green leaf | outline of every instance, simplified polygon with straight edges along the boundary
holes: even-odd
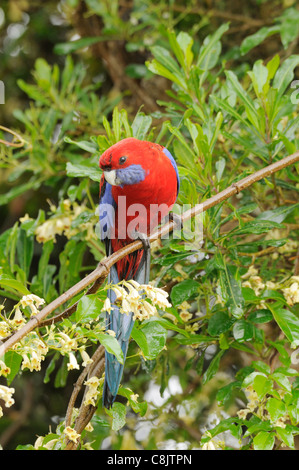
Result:
[[[278,97],[282,96],[293,79],[294,77],[294,70],[299,64],[299,55],[292,55],[286,59],[276,73],[272,83],[273,88],[277,89],[278,93]]]
[[[219,272],[219,276],[221,289],[221,293],[230,313],[236,318],[240,318],[243,314],[244,304],[244,299],[242,293],[241,285],[240,280],[236,279],[231,271],[231,268],[221,259],[222,264],[222,268]]]
[[[34,236],[28,236],[26,232],[21,228],[18,233],[17,245],[16,245],[19,264],[22,269],[25,273],[27,280],[29,275],[29,271],[33,255],[34,245]]]
[[[237,77],[233,71],[229,70],[226,73],[226,77],[232,88],[236,93],[239,98],[244,105],[247,112],[248,119],[252,122],[257,129],[259,129],[259,118],[253,101],[244,89],[239,82]]]
[[[273,397],[269,397],[266,403],[266,408],[270,416],[271,421],[274,422],[278,420],[279,418],[283,417],[286,411],[286,407],[283,401]]]
[[[267,87],[269,87],[269,83],[268,76],[269,72],[267,67],[263,65],[263,64],[262,60],[257,60],[253,66],[253,70],[248,72],[248,74],[250,77],[252,81],[256,95],[259,96],[265,91],[267,91]],[[266,88],[266,90],[263,89]]]
[[[274,433],[262,431],[256,435],[253,439],[254,450],[272,450],[274,446],[275,441],[275,437]]]
[[[22,360],[22,356],[11,349],[10,351],[6,352],[4,356],[4,361],[6,366],[10,368],[10,372],[7,376],[7,380],[9,386],[17,374],[19,372]]]
[[[177,37],[177,44],[178,42],[180,48],[183,53],[184,61],[181,65],[184,66],[185,63],[187,67],[187,69],[191,66],[193,59],[193,54],[192,50],[193,42],[194,42],[191,36],[187,33],[181,30]],[[178,58],[181,57],[180,54]]]
[[[167,334],[167,330],[160,325],[156,320],[146,322],[141,328],[138,328],[134,325],[132,332],[132,337],[136,342],[142,351],[145,357],[151,360],[155,359],[165,346],[166,342]]]
[[[220,52],[218,44],[222,36],[229,28],[229,23],[225,23],[218,28],[214,34],[205,38],[203,45],[200,50],[196,66],[201,68],[206,69],[213,67],[215,63],[214,59],[212,58],[212,54],[216,52],[217,59]],[[211,57],[213,61],[211,64]]]
[[[230,105],[226,100],[222,99],[215,95],[210,96],[214,102],[215,101],[219,109],[228,113],[236,119],[236,121],[241,122],[246,126],[249,126],[250,124],[241,114],[237,112],[235,108]]]
[[[140,402],[136,401],[136,399],[131,397],[135,394],[130,389],[126,388],[125,388],[121,386],[119,389],[118,394],[122,396],[126,397],[129,402],[130,406],[131,406],[135,413],[140,413],[140,417],[144,416],[147,410],[147,403],[145,402]]]
[[[139,112],[140,113],[137,113],[132,124],[132,128],[133,136],[138,139],[143,140],[147,137],[147,135],[152,123],[152,119],[151,116],[149,116]]]
[[[220,361],[222,357],[225,352],[225,350],[220,350],[214,357],[210,363],[207,370],[205,372],[203,376],[203,384],[205,384],[214,377],[217,372],[219,368]]]
[[[168,50],[160,46],[155,46],[150,49],[152,53],[155,58],[151,62],[147,61],[146,65],[149,70],[155,74],[163,76],[178,85],[184,89],[188,89],[185,81],[184,76],[176,61],[172,57]]]
[[[112,422],[112,430],[114,431],[118,431],[125,426],[126,422],[126,406],[123,404],[118,402],[114,402],[111,411],[107,409],[107,413],[111,415],[113,419]]]
[[[199,284],[198,282],[191,279],[187,279],[177,284],[172,288],[171,293],[170,295],[173,306],[177,306],[184,302],[185,300],[189,299],[193,296],[198,292]]]
[[[79,163],[75,163],[67,162],[66,169],[67,175],[71,177],[76,177],[80,178],[84,177],[92,179],[93,181],[100,182],[102,173],[101,172],[96,166],[91,164],[91,163],[87,161],[85,162]]]
[[[292,41],[296,39],[299,33],[299,11],[295,8],[287,8],[280,17],[281,22],[280,29],[281,40],[283,45],[285,49]]]
[[[252,373],[245,377],[242,386],[245,388],[251,385],[256,392],[259,398],[259,399],[263,399],[266,394],[271,392],[273,389],[273,384],[272,380],[267,377],[264,373],[258,372],[252,372]]]
[[[277,434],[277,436],[284,444],[292,449],[294,449],[294,434],[293,430],[288,427],[288,425],[284,428],[280,427],[276,427],[275,429]]]
[[[108,37],[96,36],[94,37],[86,37],[73,41],[71,41],[63,43],[59,43],[54,46],[54,53],[61,55],[66,55],[78,50],[92,45],[97,43],[101,41],[106,41]]]
[[[25,92],[28,96],[30,98],[35,101],[40,102],[46,106],[49,107],[51,106],[51,103],[49,99],[45,94],[45,92],[35,85],[27,84],[24,80],[20,79],[16,81],[20,89]]]
[[[257,219],[266,220],[268,220],[279,224],[285,220],[287,216],[291,214],[292,212],[298,208],[299,208],[299,203],[298,203],[286,206],[281,206],[272,210],[265,211],[261,213],[257,216]]]
[[[279,26],[271,26],[269,27],[263,27],[255,33],[251,35],[246,37],[241,44],[240,49],[242,55],[244,55],[248,52],[253,48],[260,44],[268,37],[272,35],[280,32],[280,30]]]
[[[107,352],[113,354],[121,365],[124,363],[124,358],[122,350],[116,338],[108,334],[102,333],[94,333],[94,335],[100,342],[103,345]]]
[[[248,321],[253,322],[251,323],[261,324],[269,322],[273,320],[273,316],[270,310],[264,309],[260,309],[250,313],[248,317]]]
[[[99,151],[98,147],[91,141],[75,141],[68,137],[65,137],[64,140],[66,143],[70,143],[75,145],[84,150],[91,153],[95,153]]]
[[[291,392],[292,388],[292,387],[288,378],[284,374],[277,371],[271,375],[271,377],[280,387],[286,391]]]
[[[258,234],[267,232],[272,229],[277,228],[281,229],[282,228],[281,224],[274,222],[275,221],[265,220],[256,219],[253,221],[247,222],[243,227],[235,229],[228,233],[231,235],[236,236],[247,234]]]
[[[188,34],[184,32],[179,33],[178,37],[176,37],[175,32],[168,30],[168,37],[169,43],[176,57],[182,68],[187,69],[191,64],[193,57],[192,51],[191,50],[193,42],[192,38]],[[184,51],[188,51],[188,58],[184,52]]]
[[[75,318],[76,322],[87,323],[95,319],[100,315],[103,303],[99,299],[97,294],[87,295],[82,297],[79,301],[76,309]]]
[[[245,320],[241,319],[235,323],[233,329],[233,334],[236,341],[240,342],[249,341],[253,338],[254,332],[253,325]]]
[[[229,330],[233,324],[233,320],[224,312],[217,312],[209,319],[208,328],[209,335],[216,336],[225,332]]]
[[[289,310],[282,308],[275,308],[268,304],[269,308],[272,312],[274,318],[276,322],[282,331],[290,342],[292,348],[296,348],[299,344],[299,320],[297,316]]]
[[[7,275],[0,275],[0,286],[6,288],[11,288],[21,293],[21,294],[26,295],[30,294],[30,292],[22,283]]]

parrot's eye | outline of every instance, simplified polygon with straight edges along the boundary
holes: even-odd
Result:
[[[124,164],[127,159],[127,157],[126,156],[122,156],[121,158],[120,156],[119,163],[120,164]]]

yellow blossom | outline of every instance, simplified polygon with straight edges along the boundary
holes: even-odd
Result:
[[[69,355],[69,361],[67,365],[67,369],[70,370],[78,369],[80,368],[76,358],[74,354],[75,353],[70,352]]]
[[[74,429],[69,426],[67,426],[64,430],[64,434],[66,434],[66,435],[72,442],[76,443],[79,438],[80,438],[80,434],[77,433]]]
[[[6,407],[11,407],[14,403],[14,399],[12,398],[12,394],[16,391],[15,390],[14,388],[10,388],[6,386],[2,385],[0,385],[0,399],[4,401]]]
[[[11,332],[9,325],[6,322],[2,321],[4,322],[0,322],[0,339],[1,337],[3,338],[7,337]]]
[[[88,354],[84,349],[80,349],[80,353],[83,361],[82,366],[85,367],[89,364],[91,364],[93,361]]]
[[[22,298],[20,301],[20,305],[24,308],[28,306],[31,310],[32,315],[35,315],[38,311],[37,309],[46,302],[45,301],[45,300],[33,294],[29,294],[22,297]]]
[[[282,289],[283,293],[288,305],[292,306],[296,303],[299,303],[299,282],[296,281],[291,284],[290,287],[285,287],[287,288]]]
[[[107,332],[106,333],[110,335],[111,336],[115,337],[116,335],[115,331],[109,329],[105,331]]]
[[[29,216],[27,212],[26,214],[18,220],[22,223],[29,220],[32,220]]]
[[[18,305],[15,310],[15,314],[13,320],[12,319],[12,324],[18,327],[18,326],[22,326],[25,322],[26,321]]]
[[[133,400],[135,402],[139,401],[138,400],[139,395],[137,394],[133,394],[130,396],[131,400]]]
[[[186,322],[192,318],[192,314],[186,311],[182,311],[180,314],[180,318],[185,322]]]
[[[0,375],[2,375],[6,377],[10,372],[11,370],[1,359],[0,362]]]
[[[247,416],[248,413],[250,413],[250,410],[248,409],[242,409],[238,411],[237,414],[239,418],[245,420]]]
[[[97,398],[99,394],[98,388],[100,383],[100,381],[97,377],[93,376],[85,382],[85,386],[86,384],[88,388],[85,398],[84,403],[86,405],[90,405],[95,406],[96,404]]]
[[[256,276],[258,274],[258,270],[252,265],[251,265],[248,270],[245,274],[240,277],[243,279],[247,279],[253,276]]]

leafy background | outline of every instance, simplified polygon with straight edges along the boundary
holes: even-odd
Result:
[[[178,162],[181,183],[178,207],[200,203],[243,177],[298,150],[298,56],[299,14],[296,2],[254,0],[244,3],[229,1],[182,2],[69,0],[44,2],[2,1],[0,10],[1,58],[1,79],[5,85],[5,105],[0,105],[1,124],[21,135],[20,147],[0,145],[1,185],[0,292],[5,308],[0,312],[2,321],[13,317],[15,305],[28,290],[50,302],[92,270],[105,252],[96,235],[96,209],[98,198],[98,155],[117,140],[131,135],[161,143],[170,150]],[[152,282],[168,291],[173,306],[156,318],[135,324],[123,381],[122,398],[109,415],[100,406],[92,422],[94,430],[82,436],[94,448],[134,449],[197,448],[269,449],[296,448],[298,429],[298,371],[294,352],[299,345],[298,170],[296,166],[284,170],[209,210],[201,219],[202,238],[193,243],[175,238],[153,246]],[[46,436],[44,443],[60,437],[66,408],[78,370],[67,371],[67,358],[59,348],[51,347],[38,372],[20,369],[22,357],[16,352],[6,356],[12,373],[0,382],[15,387],[15,405],[5,409],[0,421],[1,443],[5,449],[30,448],[38,436]],[[77,313],[57,326],[57,331],[67,331],[91,352],[102,335],[97,318],[105,296],[105,290],[81,300]],[[12,135],[3,129],[0,139],[11,141]],[[128,389],[139,395],[137,405]],[[40,336],[46,338],[45,329],[40,329]]]

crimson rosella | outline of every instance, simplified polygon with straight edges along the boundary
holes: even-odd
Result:
[[[107,257],[136,239],[140,239],[144,247],[128,255],[113,266],[108,277],[108,283],[113,285],[118,283],[122,280],[134,280],[141,284],[148,284],[149,280],[150,254],[150,248],[148,237],[152,230],[166,217],[176,201],[179,189],[179,179],[178,170],[174,159],[168,150],[159,144],[139,140],[135,138],[126,138],[115,144],[108,149],[101,155],[99,164],[103,172],[100,184],[100,220],[101,238],[105,243]],[[107,294],[111,307],[106,313],[106,329],[114,331],[123,352],[124,361],[126,357],[129,340],[134,323],[133,314],[122,314],[117,304],[115,290],[109,289]],[[105,378],[103,394],[103,403],[106,408],[110,408],[116,398],[123,371],[123,364],[119,363],[114,355],[106,351],[105,358]]]

